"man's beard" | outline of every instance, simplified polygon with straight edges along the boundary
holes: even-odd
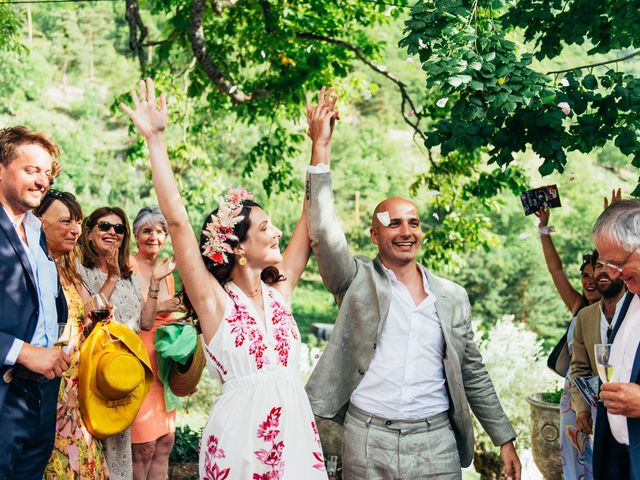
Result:
[[[601,289],[598,282],[596,280],[596,288],[600,294],[601,293],[602,297],[608,299],[613,298],[620,294],[624,287],[624,283],[621,279],[617,278],[617,279],[612,281],[605,289]]]

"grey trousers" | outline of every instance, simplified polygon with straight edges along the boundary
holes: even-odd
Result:
[[[462,476],[460,462],[455,437],[446,412],[441,413],[422,421],[397,421],[378,417],[351,405],[346,415],[344,423],[344,436],[342,458],[343,480],[411,480],[416,479],[461,480]]]

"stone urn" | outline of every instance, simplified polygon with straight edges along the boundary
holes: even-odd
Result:
[[[562,473],[562,460],[560,450],[560,405],[546,402],[542,398],[542,394],[539,393],[526,397],[531,409],[531,440],[533,457],[535,464],[546,480],[558,480],[563,478]]]

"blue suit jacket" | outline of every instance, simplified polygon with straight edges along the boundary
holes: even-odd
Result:
[[[593,468],[594,478],[598,480],[606,480],[603,473],[604,469],[604,464],[608,461],[609,453],[607,445],[615,440],[611,432],[606,408],[603,403],[598,403],[597,420],[595,426],[594,439]],[[627,418],[627,423],[629,438],[629,446],[631,478],[634,480],[640,480],[640,418]],[[630,378],[630,382],[640,383],[640,344],[637,349]],[[621,315],[626,314],[627,308],[623,306],[620,313],[621,317],[617,322],[609,340],[611,344],[619,329],[621,324],[626,319]],[[627,292],[627,296],[633,297],[633,294]]]
[[[9,386],[1,378],[9,367],[4,365],[6,357],[15,339],[19,339],[29,343],[33,337],[37,324],[39,312],[39,303],[37,295],[36,281],[23,245],[14,227],[3,208],[0,208],[0,410],[2,409]],[[58,294],[56,302],[59,324],[67,321],[67,307],[64,295],[58,283]],[[40,247],[48,254],[44,232],[41,236]]]

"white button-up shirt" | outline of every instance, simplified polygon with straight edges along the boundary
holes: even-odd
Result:
[[[361,382],[351,396],[351,401],[356,407],[384,418],[403,420],[414,420],[426,418],[449,409],[449,399],[446,391],[443,358],[445,351],[445,343],[440,321],[435,306],[435,294],[429,290],[425,271],[420,267],[424,289],[427,296],[419,305],[415,305],[408,289],[398,280],[393,272],[386,269],[391,282],[391,300],[390,309],[377,344],[373,359]]]
[[[637,294],[632,300],[626,315],[617,333],[611,348],[610,362],[613,367],[613,373],[611,381],[626,383],[630,382],[631,374],[637,350],[640,343],[640,299]],[[629,445],[629,439],[627,423],[627,417],[608,413],[608,417],[611,431],[615,439],[622,444]]]
[[[599,302],[600,314],[600,323],[601,343],[608,343],[608,339],[607,332],[609,328],[613,329],[618,321],[618,316],[626,295],[624,292],[616,305],[615,311],[610,325],[607,320],[603,308],[602,301]]]

